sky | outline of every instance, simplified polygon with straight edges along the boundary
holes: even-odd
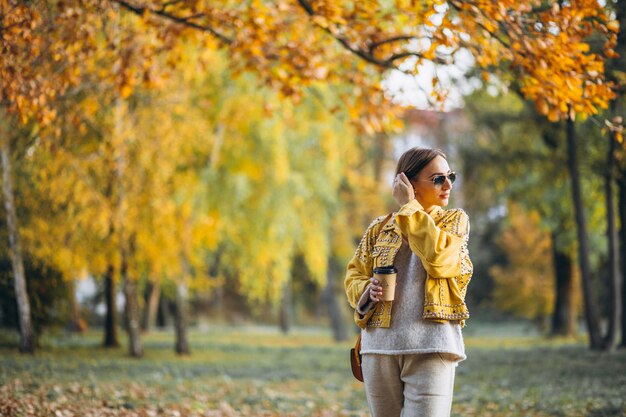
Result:
[[[467,50],[461,50],[454,55],[455,64],[444,66],[428,62],[423,63],[419,68],[416,76],[409,75],[397,70],[391,71],[383,83],[383,87],[394,101],[404,105],[410,105],[422,110],[438,110],[449,111],[464,106],[463,96],[469,94],[475,89],[480,87],[481,82],[477,79],[466,80],[463,75],[473,67],[475,60]],[[431,94],[433,90],[432,79],[434,75],[438,76],[443,86],[448,92],[448,99],[441,105],[434,103]],[[405,61],[401,68],[412,68],[415,64],[415,59]]]

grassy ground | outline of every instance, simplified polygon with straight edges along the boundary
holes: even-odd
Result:
[[[146,353],[142,360],[127,358],[125,348],[106,350],[99,347],[100,333],[50,338],[45,341],[46,347],[34,356],[21,355],[12,347],[0,347],[0,416],[340,416],[367,416],[368,412],[362,385],[352,378],[348,364],[349,343],[335,344],[325,329],[298,329],[288,336],[281,335],[274,328],[212,328],[191,334],[193,355],[181,359],[173,353],[173,335],[164,333],[154,333],[144,338]],[[626,351],[621,351],[611,355],[588,351],[581,341],[547,341],[508,326],[502,326],[496,331],[467,326],[466,337],[468,359],[457,367],[453,416],[603,417],[626,416]]]

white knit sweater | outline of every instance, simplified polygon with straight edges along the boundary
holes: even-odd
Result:
[[[426,276],[426,272],[418,256],[411,251],[407,241],[405,239],[395,258],[394,264],[398,270],[396,281],[396,287],[395,298],[392,304],[392,320],[389,328],[369,328],[362,330],[361,349],[361,354],[406,354],[439,352],[451,354],[458,361],[466,360],[463,338],[460,324],[455,321],[440,323],[433,322],[422,318],[424,299],[424,287]],[[363,314],[374,306],[369,300],[369,290],[366,290],[360,300],[359,313]]]

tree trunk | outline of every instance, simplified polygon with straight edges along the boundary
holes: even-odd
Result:
[[[603,345],[600,330],[599,317],[598,310],[591,280],[590,249],[583,203],[577,152],[574,121],[568,118],[566,124],[566,131],[568,151],[568,169],[570,174],[574,209],[577,228],[579,262],[581,273],[581,278],[585,308],[585,316],[591,349],[601,349]]]
[[[137,287],[137,282],[127,276],[124,276],[125,288],[125,308],[126,324],[128,335],[128,346],[130,356],[138,358],[143,355],[143,348],[141,343],[138,307],[137,296],[138,298]]]
[[[157,326],[161,328],[166,328],[171,325],[172,320],[172,316],[170,306],[170,302],[164,296],[160,296],[159,305],[157,315]]]
[[[383,180],[384,170],[385,166],[384,165],[388,155],[390,154],[390,149],[392,146],[392,142],[388,134],[380,133],[373,138],[374,142],[373,164],[373,172],[375,181],[380,184]]]
[[[343,341],[348,339],[346,324],[342,317],[340,304],[337,299],[336,291],[335,280],[339,275],[336,263],[332,257],[331,257],[328,264],[327,281],[321,297],[321,301],[329,316],[331,327],[333,334],[334,340],[338,342]]]
[[[214,316],[220,319],[226,319],[225,306],[225,293],[223,285],[215,285],[211,298],[211,307],[214,312]],[[211,280],[213,280],[219,275],[220,267],[224,250],[223,247],[218,247],[217,251],[213,252],[211,255],[211,259],[209,262],[209,269],[208,274]]]
[[[76,295],[76,284],[74,280],[72,280],[67,283],[69,290],[70,316],[70,321],[68,325],[68,330],[72,332],[76,332],[83,333],[87,327],[85,322],[82,318],[80,312],[80,307],[79,307]]]
[[[217,169],[217,165],[219,162],[220,155],[224,139],[224,135],[225,131],[224,125],[220,123],[216,127],[214,133],[214,141],[213,146],[211,152],[210,161],[210,165],[211,170],[215,172]]]
[[[573,304],[575,287],[574,278],[574,262],[570,254],[559,250],[556,245],[556,233],[552,232],[552,242],[555,276],[555,287],[556,293],[555,302],[555,306],[552,319],[551,336],[576,336],[576,312]]]
[[[126,140],[124,124],[125,106],[123,98],[119,95],[115,98],[114,109],[114,120],[113,133],[110,138],[114,159],[114,183],[117,188],[114,225],[118,238],[120,261],[119,267],[121,283],[123,281],[125,300],[125,311],[126,329],[128,336],[128,347],[130,356],[138,358],[144,355],[140,337],[140,324],[138,300],[137,282],[129,273],[129,264],[131,256],[134,252],[134,235],[127,232],[125,175],[128,162],[127,159]],[[119,13],[116,13],[114,24],[114,39],[115,49],[119,51],[120,42],[119,19]]]
[[[20,335],[19,350],[25,353],[34,353],[35,349],[35,335],[32,324],[30,304],[27,290],[27,286],[22,255],[21,240],[19,234],[19,229],[15,204],[13,180],[11,169],[11,157],[10,142],[4,125],[5,120],[0,119],[0,133],[2,168],[2,184],[9,242],[9,249],[14,279],[14,288],[18,310]]]
[[[619,192],[618,214],[620,218],[619,242],[617,252],[621,254],[621,270],[622,274],[621,295],[621,340],[620,347],[626,347],[626,286],[624,282],[624,277],[626,277],[626,164],[622,157],[621,164],[618,165],[617,181]],[[614,49],[617,53],[617,57],[608,61],[607,60],[605,73],[609,75],[609,80],[620,83],[620,80],[616,80],[614,76],[619,73],[615,70],[622,71],[626,66],[626,1],[612,2],[611,7],[615,13],[615,18],[619,23],[619,31],[617,34],[617,43]],[[612,111],[613,115],[624,113],[624,90],[617,91],[617,96],[612,104],[613,109],[618,106],[618,111]],[[626,155],[622,149],[622,156]]]
[[[619,191],[619,201],[620,231],[619,235],[620,239],[621,256],[623,277],[626,273],[626,169],[622,169],[618,183]],[[622,304],[621,331],[621,340],[620,347],[626,347],[626,285],[622,282],[621,296]]]
[[[143,348],[141,343],[138,298],[138,293],[137,288],[138,284],[136,280],[129,276],[128,269],[128,254],[133,252],[132,237],[127,251],[126,246],[122,242],[121,249],[121,263],[120,272],[124,283],[126,327],[128,334],[128,345],[130,357],[140,358],[143,354]]]
[[[151,282],[148,283],[148,290],[147,299],[145,305],[143,318],[142,329],[145,332],[149,332],[155,327],[159,303],[160,295],[160,283],[157,279],[157,281]]]
[[[109,263],[104,277],[105,289],[105,301],[106,307],[104,333],[104,347],[119,347],[119,342],[117,330],[117,313],[116,290],[114,275],[114,266]]]
[[[225,308],[224,304],[225,292],[223,286],[218,286],[213,290],[211,298],[212,298],[211,305],[212,303],[212,309],[215,313],[213,314],[217,317],[222,320],[226,318]]]
[[[621,278],[619,260],[619,254],[617,228],[615,221],[614,192],[613,187],[615,172],[614,168],[615,164],[615,150],[616,140],[612,131],[609,136],[609,147],[607,161],[605,184],[607,223],[607,232],[609,255],[609,277],[610,299],[609,322],[607,334],[604,343],[604,348],[609,351],[613,350],[617,347],[618,339],[618,333],[621,326]]]
[[[292,294],[291,277],[283,285],[282,290],[282,294],[280,306],[279,323],[281,331],[286,334],[290,332],[293,324],[293,299]]]
[[[191,353],[190,351],[188,339],[188,291],[187,284],[183,282],[178,282],[176,290],[176,310],[175,319],[176,335],[175,350],[178,355],[187,355]]]

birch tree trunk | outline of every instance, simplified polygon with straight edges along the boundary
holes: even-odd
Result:
[[[188,339],[188,290],[187,285],[183,280],[177,284],[176,293],[176,310],[175,319],[176,335],[175,350],[178,355],[186,355],[191,354]]]
[[[127,278],[125,282],[125,304],[127,321],[128,341],[128,347],[130,356],[138,358],[143,355],[143,349],[140,336],[140,330],[137,297],[137,283],[133,280]]]
[[[73,279],[67,283],[69,290],[69,295],[70,311],[71,315],[69,325],[68,324],[69,331],[82,333],[86,331],[86,322],[82,319],[81,315],[80,308],[77,298],[76,291],[76,283]]]
[[[128,335],[128,347],[130,356],[137,358],[143,356],[143,349],[140,336],[139,309],[138,300],[137,281],[128,275],[128,251],[124,250],[122,253],[121,266],[121,274],[124,284],[125,302],[126,324]]]
[[[35,336],[32,324],[30,304],[28,294],[22,254],[21,241],[19,234],[19,229],[15,204],[13,178],[12,174],[10,141],[6,127],[4,118],[0,117],[0,149],[2,164],[2,185],[7,224],[9,239],[9,249],[14,279],[14,288],[18,310],[20,338],[19,347],[20,351],[26,353],[34,353],[35,349]]]
[[[144,319],[142,325],[142,330],[145,332],[149,332],[155,327],[159,304],[160,293],[160,282],[157,280],[148,283],[148,294],[144,311]]]
[[[290,332],[293,324],[293,301],[292,286],[291,277],[283,284],[281,300],[280,304],[279,321],[280,328],[283,333],[286,334]]]

